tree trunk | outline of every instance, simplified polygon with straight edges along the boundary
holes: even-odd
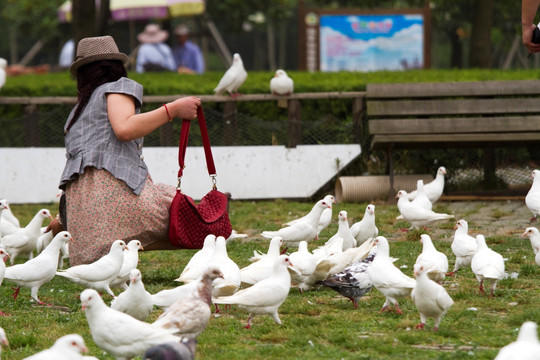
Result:
[[[491,31],[493,22],[494,0],[475,0],[474,7],[474,11],[471,35],[469,66],[471,68],[491,68]]]
[[[451,46],[450,61],[450,68],[456,68],[460,69],[463,68],[463,49],[461,39],[457,32],[457,28],[455,28],[448,34]]]
[[[78,43],[82,38],[95,36],[96,32],[95,25],[95,13],[96,15],[95,6],[95,0],[73,0],[72,5],[72,17],[73,15],[72,23],[74,40],[77,47]],[[76,54],[76,48],[75,51]]]
[[[108,32],[108,21],[110,14],[110,0],[101,0],[100,3],[99,12],[97,17],[96,28],[96,34],[100,36],[106,35]]]

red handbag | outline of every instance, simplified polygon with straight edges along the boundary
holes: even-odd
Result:
[[[181,179],[183,174],[185,153],[187,145],[191,120],[183,120],[180,137],[178,183],[177,192],[170,207],[169,240],[172,245],[183,248],[194,249],[202,248],[205,237],[210,234],[228,238],[233,231],[227,211],[228,197],[217,190],[216,181],[216,172],[209,139],[202,107],[198,106],[197,113],[208,171],[212,181],[212,190],[205,195],[197,205],[192,198],[181,192]]]

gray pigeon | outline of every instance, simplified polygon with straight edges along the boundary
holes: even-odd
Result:
[[[191,360],[195,358],[195,353],[197,341],[193,338],[187,339],[187,338],[178,343],[174,342],[160,344],[152,347],[147,350],[144,356],[143,360]]]

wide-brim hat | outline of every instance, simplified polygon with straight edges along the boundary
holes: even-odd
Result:
[[[111,36],[101,36],[99,37],[90,37],[80,40],[77,49],[77,53],[74,61],[69,68],[70,72],[75,76],[77,75],[77,70],[82,66],[93,62],[105,60],[116,60],[121,61],[125,66],[129,59],[126,54],[119,52],[118,48],[114,40]]]
[[[160,29],[159,25],[155,24],[147,24],[143,32],[139,33],[137,36],[138,41],[142,43],[159,43],[163,42],[167,39],[169,35],[168,31]]]
[[[182,24],[180,24],[175,28],[174,33],[175,35],[180,36],[188,35],[189,33],[189,29],[186,25]]]

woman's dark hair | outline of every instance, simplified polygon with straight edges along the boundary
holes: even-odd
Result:
[[[116,81],[123,77],[127,77],[127,71],[121,61],[115,60],[103,60],[90,63],[82,66],[78,69],[77,76],[78,104],[76,110],[67,130],[73,125],[88,103],[92,94],[96,88],[106,83]]]

